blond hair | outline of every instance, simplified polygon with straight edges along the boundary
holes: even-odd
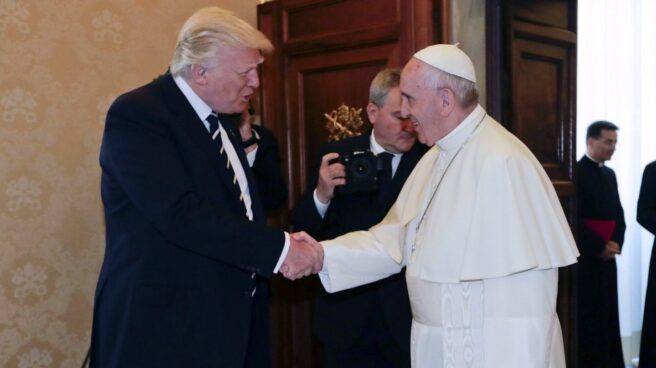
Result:
[[[231,12],[218,7],[207,7],[197,11],[185,22],[180,31],[170,66],[170,71],[173,76],[188,76],[191,65],[200,64],[209,67],[216,66],[216,56],[220,53],[222,48],[230,47],[239,48],[254,48],[266,53],[273,52],[273,46],[265,35]]]

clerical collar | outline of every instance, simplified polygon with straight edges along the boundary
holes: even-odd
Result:
[[[589,159],[593,162],[597,164],[599,168],[604,166],[604,164],[602,161],[601,163],[594,159],[586,152],[585,155]]]
[[[459,148],[463,144],[465,143],[479,123],[484,117],[486,113],[484,109],[479,105],[456,127],[456,128],[443,138],[437,141],[436,145],[443,151],[448,151]]]
[[[402,153],[393,153],[388,151],[377,142],[374,135],[374,131],[372,130],[370,137],[370,148],[372,152],[376,155],[377,155],[383,152],[387,152],[391,154],[396,157],[402,155]]]

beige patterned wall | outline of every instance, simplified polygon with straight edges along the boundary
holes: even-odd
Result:
[[[256,0],[181,1],[177,0],[0,0],[0,367],[40,368],[45,367],[78,367],[82,362],[89,340],[93,294],[104,249],[104,226],[99,191],[98,152],[106,111],[111,101],[120,93],[149,81],[166,70],[178,28],[195,9],[210,5],[219,5],[235,11],[248,21],[254,24]]]

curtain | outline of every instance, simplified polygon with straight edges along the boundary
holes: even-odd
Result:
[[[577,131],[577,154],[579,158],[586,152],[585,136],[588,125],[595,120],[608,120],[619,126],[617,150],[611,161],[605,163],[617,173],[620,195],[626,218],[627,228],[622,255],[618,257],[618,286],[621,330],[625,357],[630,359],[638,355],[645,289],[653,236],[642,228],[636,221],[636,210],[642,175],[645,165],[656,159],[656,118],[649,110],[656,102],[656,23],[652,17],[656,12],[656,0],[578,0]]]

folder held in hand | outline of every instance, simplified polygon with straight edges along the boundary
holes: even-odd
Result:
[[[611,238],[616,226],[616,220],[607,220],[587,219],[583,219],[585,227],[593,233],[597,235],[605,241],[603,242],[608,242]]]

